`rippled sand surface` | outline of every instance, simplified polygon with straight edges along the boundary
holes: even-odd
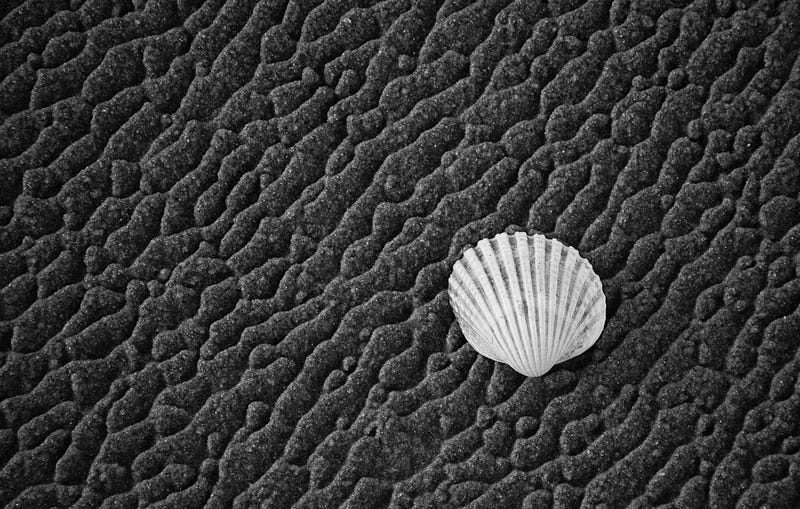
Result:
[[[20,508],[548,508],[797,508],[800,500],[800,1],[421,0],[7,0],[0,4],[0,506]],[[608,304],[606,327],[596,346],[539,378],[527,378],[474,352],[455,322],[446,291],[450,270],[465,248],[507,229],[541,232],[577,248],[601,277]]]

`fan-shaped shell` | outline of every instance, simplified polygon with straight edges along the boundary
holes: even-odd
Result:
[[[581,354],[596,342],[604,328],[606,305],[601,282],[589,263],[573,248],[541,235],[530,235],[520,232],[512,235],[501,233],[491,239],[483,239],[457,262],[449,279],[449,296],[453,310],[466,339],[481,355],[506,364],[526,376],[542,376],[556,364]]]

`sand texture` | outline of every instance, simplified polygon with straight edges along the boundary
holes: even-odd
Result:
[[[560,508],[798,508],[800,499],[800,0],[383,0],[1,0],[0,5],[0,507],[19,508]],[[544,233],[580,250],[601,277],[608,305],[605,329],[595,347],[537,379],[480,356],[466,343],[447,300],[447,280],[463,249],[505,230]]]

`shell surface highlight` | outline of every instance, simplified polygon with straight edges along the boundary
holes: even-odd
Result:
[[[606,304],[601,281],[588,262],[573,248],[541,235],[530,235],[520,232],[512,235],[501,233],[490,239],[482,239],[474,248],[468,249],[455,265],[449,280],[449,296],[452,308],[466,339],[480,355],[507,364],[525,376],[540,376],[548,372],[554,365],[579,355],[592,346],[599,338],[605,323]]]

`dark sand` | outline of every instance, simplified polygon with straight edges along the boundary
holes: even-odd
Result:
[[[557,507],[800,508],[800,33],[800,0],[481,1],[231,0],[3,0],[0,28],[0,507],[521,508]],[[601,276],[608,303],[607,326],[595,347],[540,378],[528,379],[473,352],[455,323],[446,292],[447,277],[464,248],[511,225],[553,236],[580,249]]]

